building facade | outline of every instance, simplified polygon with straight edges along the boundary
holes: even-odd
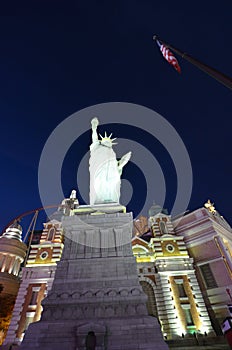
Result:
[[[137,260],[138,272],[140,280],[145,292],[148,296],[148,309],[153,315],[158,317],[160,322],[163,334],[166,339],[176,339],[198,333],[204,335],[215,335],[196,275],[194,267],[194,261],[188,252],[184,240],[184,236],[176,235],[170,216],[165,213],[158,206],[153,206],[149,212],[150,239],[146,242],[143,238],[148,237],[148,234],[141,237],[134,237],[132,241],[133,251]]]
[[[20,280],[19,276],[20,270],[21,265],[25,259],[27,247],[22,241],[22,227],[16,222],[10,226],[9,226],[0,238],[0,328],[0,346],[5,338],[6,333],[9,326],[10,321],[13,308],[18,292],[20,285]]]
[[[208,201],[204,208],[200,208],[186,215],[180,220],[177,219],[173,221],[176,234],[178,237],[183,235],[187,249],[194,262],[196,274],[200,285],[202,295],[206,305],[214,328],[217,333],[220,333],[223,320],[230,315],[230,306],[232,302],[232,233],[231,228],[224,218],[218,213],[213,205]]]
[[[194,337],[213,337],[221,335],[221,325],[224,318],[230,316],[229,309],[231,302],[232,287],[231,280],[232,234],[231,228],[215,209],[211,203],[207,202],[205,206],[185,215],[180,218],[173,218],[161,208],[155,205],[150,209],[148,220],[144,217],[135,220],[134,233],[132,240],[132,249],[137,262],[137,270],[140,282],[144,291],[147,295],[147,307],[149,315],[158,317],[165,340],[179,340]],[[32,244],[29,256],[25,266],[22,270],[21,283],[7,336],[4,344],[20,344],[29,324],[40,319],[42,311],[41,302],[51,288],[53,281],[57,263],[60,259],[64,243],[63,230],[57,215],[57,219],[45,223],[41,238],[37,244]],[[66,215],[72,215],[72,210],[70,209]]]
[[[37,244],[31,244],[31,248],[25,267],[22,267],[21,282],[14,308],[11,321],[5,342],[7,344],[20,344],[22,341],[26,330],[31,322],[40,321],[42,310],[41,302],[46,296],[52,285],[56,268],[57,261],[59,261],[61,257],[64,244],[63,243],[63,231],[60,222],[53,220],[44,224],[44,228]]]

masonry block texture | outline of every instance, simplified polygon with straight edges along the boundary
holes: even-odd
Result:
[[[44,310],[40,321],[30,325],[20,348],[22,350],[34,350],[38,349],[49,350],[85,350],[87,332],[94,332],[96,337],[96,350],[158,350],[169,349],[163,339],[157,319],[147,314],[146,303],[147,298],[144,293],[138,279],[136,261],[131,248],[132,224],[132,213],[111,213],[111,214],[89,215],[78,215],[63,217],[62,226],[65,231],[65,238],[63,254],[57,268],[53,285],[46,299],[42,302]]]

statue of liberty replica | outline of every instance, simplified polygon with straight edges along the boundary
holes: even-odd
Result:
[[[146,306],[147,297],[144,293],[139,282],[136,260],[133,254],[131,245],[133,222],[133,215],[123,205],[119,204],[121,176],[124,165],[130,160],[131,152],[127,153],[118,161],[112,147],[114,139],[107,135],[98,137],[97,131],[98,119],[94,117],[91,122],[92,126],[92,143],[90,147],[90,159],[89,163],[90,177],[90,205],[72,205],[67,212],[60,212],[60,219],[64,233],[64,247],[61,259],[58,263],[53,284],[46,298],[42,301],[43,311],[41,321],[31,324],[26,332],[20,350],[146,350],[167,350],[168,346],[163,339],[157,319],[149,315]],[[78,202],[74,190],[69,201]]]
[[[99,123],[98,119],[94,118],[91,122],[92,126],[92,143],[90,146],[90,158],[89,162],[90,176],[90,205],[108,203],[119,203],[120,195],[121,176],[123,168],[129,160],[131,156],[131,152],[129,152],[122,157],[118,162],[115,153],[112,147],[115,143],[113,141],[116,139],[111,139],[112,134],[109,136],[107,136],[106,132],[104,137],[100,135],[101,140],[99,140],[97,132],[97,127]]]

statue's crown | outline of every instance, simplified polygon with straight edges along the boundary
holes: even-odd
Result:
[[[109,142],[113,145],[118,144],[116,143],[112,142],[116,140],[116,138],[111,139],[113,138],[111,138],[112,134],[112,132],[108,137],[106,132],[105,131],[105,135],[104,137],[100,134],[99,134],[101,138],[101,143],[105,144],[103,143],[105,142]]]

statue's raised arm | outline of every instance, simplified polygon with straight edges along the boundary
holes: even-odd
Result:
[[[116,156],[116,155],[112,148],[114,139],[111,139],[111,134],[109,137],[105,132],[105,137],[100,136],[102,140],[98,140],[97,127],[100,123],[96,117],[91,120],[92,130],[92,143],[90,146],[90,159],[89,163],[90,175],[90,204],[119,203],[120,195],[120,190],[122,169],[129,160],[131,156],[131,152],[129,152],[122,157],[118,162]]]
[[[99,124],[98,118],[96,117],[91,120],[92,130],[92,143],[95,143],[99,141],[98,138],[97,131],[97,127]]]

